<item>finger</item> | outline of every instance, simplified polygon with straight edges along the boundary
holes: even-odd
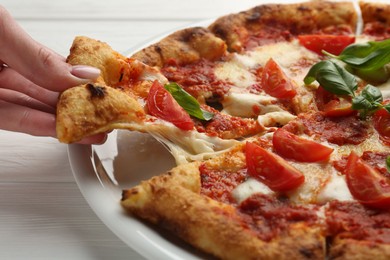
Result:
[[[0,100],[6,101],[10,103],[16,104],[21,106],[26,107],[48,113],[55,114],[57,109],[51,106],[50,106],[22,93],[12,90],[8,89],[4,89],[0,88]]]
[[[82,140],[76,143],[83,144],[103,144],[107,139],[107,135],[106,133],[103,133],[88,137],[87,137]]]
[[[92,79],[96,79],[100,72],[97,68],[87,67],[78,68],[73,71],[73,67],[65,62],[65,58],[42,45],[34,40],[17,24],[4,7],[0,6],[0,57],[9,67],[13,68],[21,74],[36,84],[48,89],[60,92],[72,86],[86,83]]]
[[[25,94],[25,95],[20,95],[21,98],[26,101],[27,97],[23,97],[26,95],[33,99],[45,104],[55,109],[58,99],[58,93],[56,92],[50,91],[39,86],[38,86],[25,78],[11,68],[3,68],[0,72],[0,89],[8,89]],[[23,105],[28,105],[25,101]],[[7,100],[11,102],[13,101]]]
[[[26,107],[0,100],[0,129],[25,133],[37,136],[45,136],[56,137],[55,125],[55,115]]]

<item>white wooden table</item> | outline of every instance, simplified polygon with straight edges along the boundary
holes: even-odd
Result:
[[[34,137],[28,135],[0,130],[0,259],[144,259],[139,254],[116,237],[92,211],[82,196],[74,179],[68,161],[67,146],[51,138]],[[119,52],[126,53],[135,46],[163,33],[204,20],[211,19],[221,15],[246,9],[261,2],[253,0],[205,0],[187,1],[177,0],[169,1],[147,0],[112,0],[108,1],[90,0],[73,0],[59,1],[37,0],[1,0],[0,4],[7,8],[26,31],[34,38],[62,55],[66,56],[73,39],[77,35],[83,35],[102,40],[108,43]]]

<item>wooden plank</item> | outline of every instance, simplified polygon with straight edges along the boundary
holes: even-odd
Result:
[[[0,130],[0,163],[1,167],[0,172],[0,178],[1,182],[74,182],[67,156],[67,145],[61,144],[53,138],[34,137],[24,134],[11,132]]]
[[[186,21],[149,22],[147,21],[95,21],[91,27],[91,22],[85,21],[69,21],[65,23],[62,21],[51,21],[50,23],[46,21],[27,21],[23,20],[18,23],[36,40],[64,56],[68,55],[70,47],[75,36],[82,35],[101,40],[107,42],[116,50],[122,53],[127,53],[133,48],[146,41],[149,41],[156,37],[185,26],[187,27],[193,24]]]
[[[37,0],[31,1],[17,0],[7,1],[4,6],[19,19],[48,19],[53,20],[60,19],[87,19],[106,20],[110,19],[119,20],[181,20],[208,19],[233,12],[237,12],[268,1],[248,0],[212,0],[187,0],[189,1],[175,0],[165,1],[160,5],[156,5],[156,1],[150,0],[135,1],[123,0],[100,1],[90,0],[79,0],[57,1]]]
[[[54,259],[77,259],[143,259],[110,231],[100,220],[89,207],[83,198],[75,183],[0,183],[0,203],[1,207],[0,214],[0,243],[1,247],[0,254],[0,259]]]

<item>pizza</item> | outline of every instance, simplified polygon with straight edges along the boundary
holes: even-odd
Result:
[[[390,9],[390,5],[370,2],[343,2],[313,1],[293,4],[263,4],[249,10],[220,17],[208,26],[182,29],[127,57],[113,50],[108,44],[83,36],[76,37],[67,60],[71,65],[82,64],[94,66],[101,70],[101,75],[96,81],[64,91],[60,96],[57,107],[57,133],[60,141],[66,143],[76,142],[87,136],[117,128],[148,133],[165,144],[176,160],[177,166],[167,172],[123,190],[121,204],[130,215],[167,229],[197,249],[221,259],[390,259]]]

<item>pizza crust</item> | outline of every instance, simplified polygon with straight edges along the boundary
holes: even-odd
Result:
[[[311,1],[313,2],[294,4],[272,4],[260,5],[249,10],[236,14],[232,14],[219,18],[208,27],[215,35],[226,41],[229,51],[236,52],[242,51],[244,47],[243,44],[246,39],[252,35],[255,35],[262,31],[271,30],[278,32],[277,36],[287,30],[293,35],[304,34],[312,34],[320,31],[333,30],[339,30],[353,33],[356,27],[357,17],[355,9],[352,3],[346,2]]]
[[[350,239],[337,239],[330,245],[329,256],[330,259],[361,260],[369,259],[382,260],[386,260],[390,258],[390,245],[388,244],[371,243],[369,242]]]
[[[123,128],[135,130],[141,130],[146,115],[143,109],[136,100],[125,93],[105,85],[95,84],[90,83],[84,86],[78,86],[62,93],[59,101],[57,105],[58,109],[57,116],[57,134],[58,138],[61,142],[68,143],[74,142],[80,140],[86,136],[109,131],[116,128]]]
[[[362,15],[363,22],[364,24],[373,23],[380,23],[387,27],[390,26],[390,7],[388,4],[367,2],[363,1],[359,3]]]
[[[123,191],[121,204],[128,212],[165,228],[174,233],[195,247],[222,259],[320,259],[325,257],[325,239],[322,228],[318,225],[309,226],[304,223],[298,222],[289,226],[288,230],[283,230],[283,234],[268,242],[260,239],[249,229],[243,227],[237,214],[236,208],[230,205],[218,202],[200,194],[200,182],[199,161],[188,164],[181,165],[162,175],[143,182],[139,186]],[[215,167],[227,168],[242,165],[242,154],[238,149],[207,162]]]
[[[157,43],[143,49],[132,56],[134,58],[150,66],[162,67],[166,63],[173,61],[179,64],[184,64],[193,63],[203,58],[209,60],[216,60],[225,54],[226,50],[226,43],[217,37],[205,28],[201,27],[192,27],[194,28],[189,28],[178,31],[166,37]]]

